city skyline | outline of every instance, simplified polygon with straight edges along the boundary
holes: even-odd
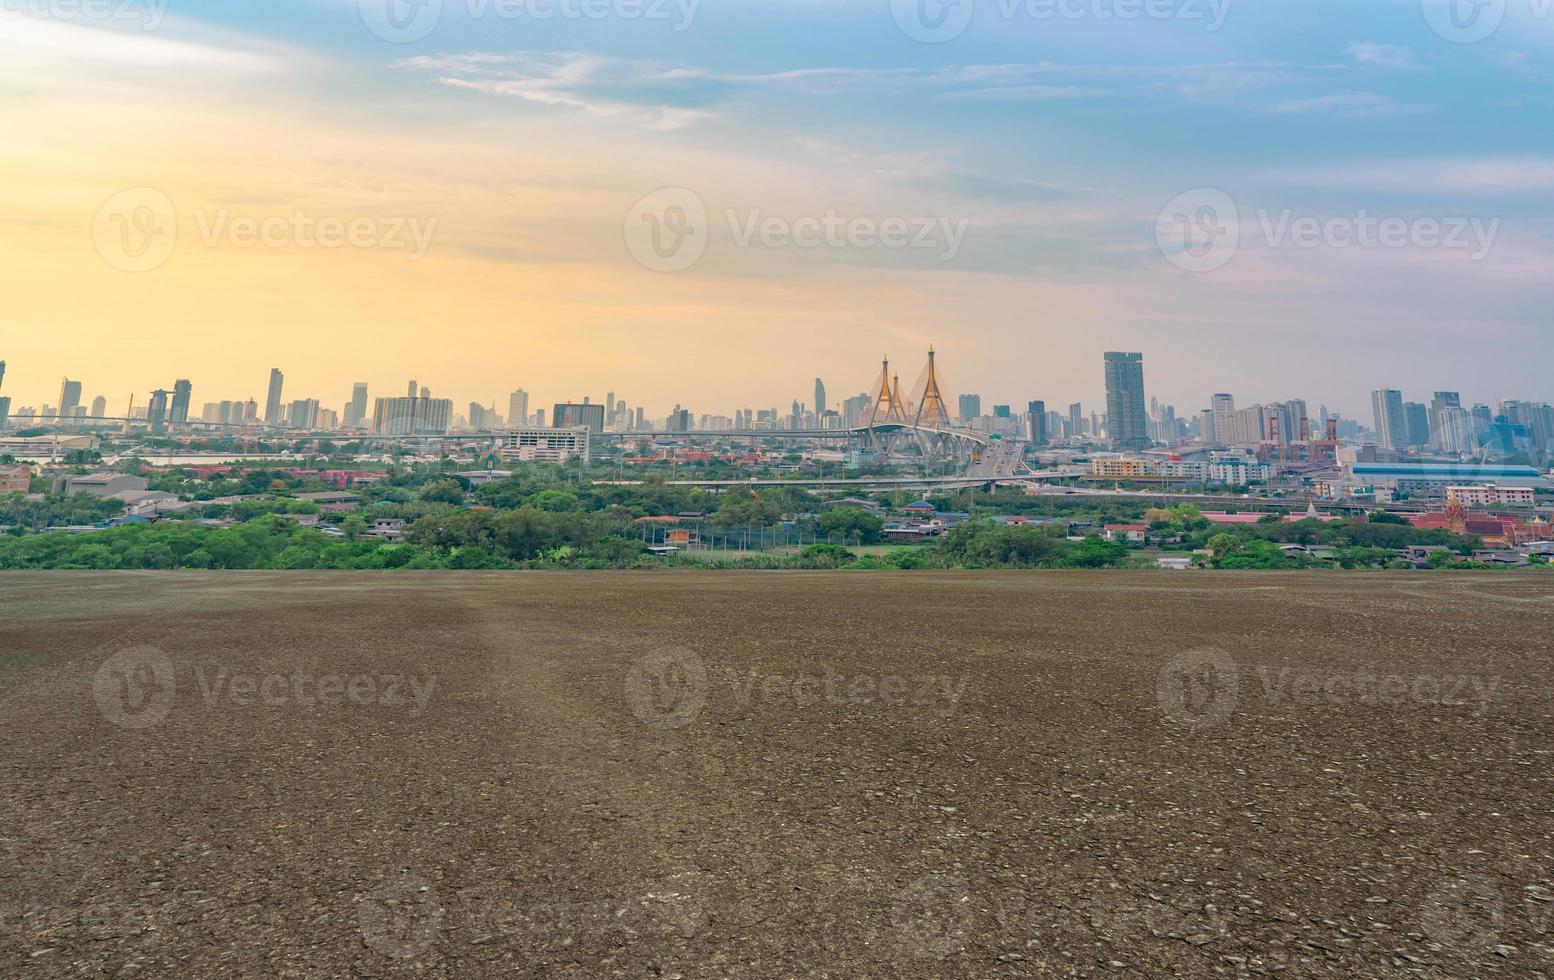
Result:
[[[144,409],[151,394],[164,388],[171,400],[175,384],[194,384],[194,392],[184,403],[190,417],[197,417],[201,405],[230,401],[256,401],[261,422],[285,418],[295,394],[314,401],[346,418],[357,397],[357,389],[365,383],[368,396],[361,417],[370,418],[375,399],[399,394],[405,380],[363,381],[357,376],[343,385],[339,394],[307,385],[308,374],[275,367],[258,373],[245,368],[240,374],[258,377],[253,393],[243,393],[241,388],[194,378],[140,385],[117,397],[74,375],[65,382],[76,387],[78,405],[90,395],[107,401],[110,417],[122,416],[132,397],[135,410]],[[1320,388],[1314,381],[1286,381],[1283,387],[1296,389],[1273,395],[1227,391],[1237,405],[1268,404],[1294,399],[1328,408],[1331,413],[1372,427],[1375,414],[1374,394],[1379,390],[1397,390],[1408,402],[1425,402],[1445,391],[1459,394],[1464,405],[1481,404],[1496,407],[1508,401],[1554,401],[1554,397],[1531,390],[1486,394],[1449,383],[1434,388],[1421,384],[1370,384],[1357,391],[1327,399],[1311,393]],[[662,406],[627,398],[632,413],[641,408],[660,420],[683,406],[693,415],[725,415],[748,408],[782,408],[793,400],[813,410],[806,388],[833,392],[825,409],[840,411],[845,402],[869,388],[837,382],[828,374],[810,374],[811,381],[796,379],[792,390],[763,401],[736,395],[731,405],[698,400],[692,395],[673,396]],[[630,379],[595,385],[607,393],[602,397],[592,389],[565,391],[531,383],[513,384],[485,397],[469,397],[454,387],[423,385],[405,373],[415,391],[429,390],[453,403],[459,415],[472,403],[510,418],[512,395],[520,390],[530,411],[555,404],[588,402],[606,406],[605,396],[627,395],[635,386]],[[1069,372],[1067,386],[1058,390],[992,395],[975,385],[946,384],[952,402],[967,397],[979,403],[979,414],[992,414],[992,405],[1023,405],[1036,399],[1052,405],[1070,404],[1074,387],[1087,386],[1087,393],[1076,402],[1105,416],[1108,400],[1104,351],[1095,351],[1095,371]],[[1173,398],[1161,393],[1161,387],[1177,388],[1146,349],[1149,372],[1145,390],[1149,403],[1173,407],[1179,419],[1214,407],[1217,388],[1208,388],[1197,400]],[[0,389],[0,394],[11,399],[11,413],[20,408],[58,408],[59,381],[53,382],[56,397],[27,397],[18,383],[17,359],[12,356],[10,376]],[[273,394],[275,412],[267,410]],[[277,374],[281,387],[272,391]],[[778,385],[761,386],[780,392]],[[1092,372],[1093,384],[1084,384]]]

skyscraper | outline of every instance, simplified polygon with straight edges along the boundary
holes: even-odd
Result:
[[[73,414],[75,409],[80,405],[82,383],[67,378],[62,380],[61,392],[59,398],[58,414],[60,419],[69,419]]]
[[[1429,411],[1423,403],[1411,402],[1406,402],[1404,406],[1405,422],[1407,434],[1407,445],[1412,446],[1428,446],[1430,439]]]
[[[1028,403],[1028,417],[1027,438],[1032,445],[1045,445],[1048,441],[1046,411],[1044,401],[1036,400]]]
[[[1371,392],[1375,429],[1380,446],[1392,448],[1402,448],[1406,446],[1408,437],[1406,416],[1401,391],[1394,389],[1376,389]]]
[[[408,381],[407,392],[407,397],[414,398],[418,396],[418,387],[415,378]]]
[[[595,434],[603,431],[604,417],[604,406],[589,403],[585,400],[583,404],[571,403],[558,403],[554,405],[552,427],[557,428],[585,427]]]
[[[3,387],[3,384],[6,366],[6,362],[0,359],[0,387]]]
[[[1217,445],[1226,446],[1231,444],[1235,412],[1234,397],[1228,393],[1216,393],[1211,398],[1210,419],[1212,423],[1211,430],[1202,434],[1205,441]]]
[[[265,424],[279,424],[282,420],[282,406],[281,401],[284,377],[279,368],[271,368],[264,420]]]
[[[822,380],[818,376],[815,380],[814,393],[815,399],[814,406],[817,417],[823,417],[828,405],[825,387]]]
[[[525,390],[520,388],[512,392],[510,396],[507,423],[510,427],[522,427],[527,425],[529,408],[529,395]]]
[[[1121,449],[1146,450],[1152,443],[1149,434],[1144,387],[1142,353],[1108,352],[1104,354],[1105,381],[1107,396],[1107,429],[1112,442]]]
[[[364,382],[358,382],[353,385],[352,397],[344,412],[344,421],[345,427],[350,428],[358,427],[366,417],[368,397],[368,384]]]
[[[1069,436],[1074,437],[1082,435],[1085,430],[1085,426],[1081,402],[1071,403],[1068,410],[1069,428]]]
[[[1446,424],[1442,421],[1444,410],[1450,408],[1461,408],[1461,401],[1459,392],[1443,391],[1435,391],[1429,409],[1429,420],[1431,436],[1431,445],[1437,448],[1446,448],[1442,436]],[[1454,421],[1456,416],[1451,416]]]
[[[99,395],[94,398],[91,404],[90,415],[96,418],[101,418],[106,415],[107,407],[107,401],[105,396]]]
[[[160,427],[166,420],[168,408],[168,392],[164,389],[157,389],[151,392],[147,410],[147,420],[154,427]]]
[[[170,408],[170,422],[175,423],[183,423],[188,421],[192,389],[191,383],[186,379],[180,379],[175,382]]]
[[[969,421],[981,416],[981,400],[979,395],[971,394],[963,394],[958,397],[958,408],[960,416],[963,421]]]

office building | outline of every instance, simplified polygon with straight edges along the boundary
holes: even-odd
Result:
[[[5,427],[10,414],[10,410],[12,402],[10,396],[0,396],[0,429]]]
[[[280,424],[282,417],[282,406],[281,402],[284,378],[283,373],[277,368],[272,368],[270,373],[264,418],[266,424]]]
[[[450,429],[453,413],[453,402],[449,399],[435,399],[415,397],[393,398],[376,398],[373,419],[373,431],[382,435],[422,435],[445,434]]]
[[[175,383],[170,404],[169,419],[173,424],[184,423],[188,421],[192,390],[191,382],[186,379],[178,379]]]
[[[355,428],[360,426],[367,414],[368,396],[368,384],[364,382],[358,382],[353,385],[352,397],[344,412],[344,422],[346,428]]]
[[[552,428],[564,429],[583,427],[594,433],[602,433],[604,428],[604,405],[589,404],[585,399],[585,403],[556,403],[552,415]]]
[[[146,419],[154,427],[161,427],[165,422],[167,417],[169,397],[169,393],[163,389],[157,389],[151,392],[147,407]]]
[[[1430,428],[1428,408],[1422,403],[1412,402],[1405,402],[1404,407],[1404,413],[1407,438],[1407,445],[1411,447],[1424,447],[1430,444]]]
[[[1049,440],[1047,422],[1047,414],[1044,401],[1037,400],[1028,403],[1027,437],[1030,443],[1035,446],[1045,445]]]
[[[586,427],[551,429],[531,427],[521,427],[508,434],[501,452],[504,458],[513,461],[528,462],[532,461],[562,463],[578,457],[585,463],[589,460],[590,432]]]
[[[71,417],[74,413],[75,408],[79,406],[82,387],[81,382],[63,378],[59,401],[59,415],[62,419]]]
[[[1394,389],[1375,389],[1371,394],[1376,437],[1378,445],[1390,448],[1405,448],[1408,444],[1407,421],[1401,391]]]
[[[814,407],[817,416],[823,416],[828,407],[826,392],[822,379],[818,378],[815,379],[814,392]]]
[[[1114,445],[1121,449],[1142,450],[1153,444],[1149,436],[1144,387],[1142,353],[1108,352],[1103,355],[1108,412],[1107,431]]]
[[[524,427],[528,424],[529,396],[525,390],[520,388],[512,392],[509,399],[509,410],[507,418],[507,425],[512,428]]]
[[[981,417],[981,399],[979,395],[971,394],[961,394],[958,399],[958,409],[961,420],[969,421]]]

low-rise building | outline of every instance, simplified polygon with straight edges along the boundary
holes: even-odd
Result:
[[[0,466],[0,493],[20,492],[25,493],[30,489],[30,481],[32,474],[31,468],[27,466]]]
[[[145,492],[149,486],[149,480],[145,477],[109,472],[102,472],[90,475],[58,477],[55,481],[54,490],[69,495],[85,493],[95,497],[107,497],[126,492]]]
[[[1465,506],[1512,505],[1533,505],[1535,501],[1535,490],[1531,487],[1502,487],[1495,484],[1483,484],[1467,486],[1447,486],[1445,492],[1448,499],[1455,500]]]
[[[590,458],[589,429],[584,426],[558,429],[538,428],[520,428],[508,433],[501,454],[508,460],[527,462],[532,461],[564,463],[579,456],[585,464]]]

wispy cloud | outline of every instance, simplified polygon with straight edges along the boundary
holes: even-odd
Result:
[[[1366,41],[1352,44],[1344,50],[1357,63],[1402,70],[1421,67],[1409,47]]]
[[[1331,114],[1347,118],[1374,118],[1403,115],[1412,115],[1430,111],[1431,107],[1423,105],[1401,105],[1384,95],[1367,92],[1345,92],[1278,103],[1268,108],[1269,113],[1279,115],[1302,114]]]

